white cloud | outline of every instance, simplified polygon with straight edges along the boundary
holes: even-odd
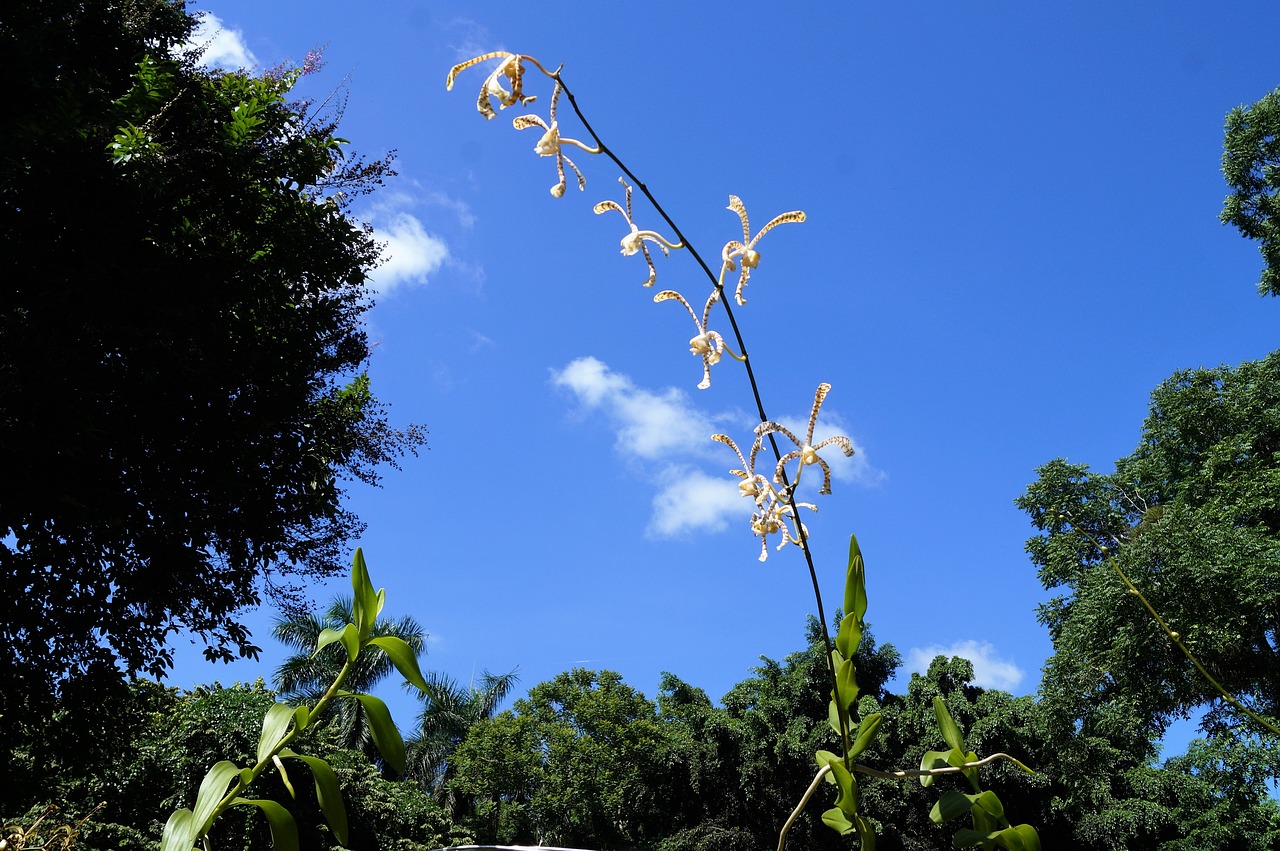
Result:
[[[713,478],[698,470],[680,466],[669,466],[662,471],[661,480],[665,482],[653,500],[653,512],[647,532],[656,537],[671,537],[700,529],[719,531],[727,527],[730,518],[739,516],[745,518],[750,512],[753,503],[743,498],[734,480],[727,477]]]
[[[248,48],[241,31],[234,29],[227,29],[216,15],[208,12],[201,12],[197,25],[185,46],[188,51],[198,52],[202,65],[233,70],[255,67],[259,61]]]
[[[1013,691],[1023,680],[1025,673],[1013,663],[998,657],[994,646],[988,642],[967,640],[954,643],[948,646],[932,645],[922,648],[913,648],[908,651],[906,664],[907,670],[914,673],[925,673],[931,661],[938,655],[950,657],[957,656],[967,659],[974,664],[974,684],[984,688],[991,688]]]
[[[708,438],[718,430],[713,419],[694,407],[685,393],[675,387],[658,392],[637,388],[627,376],[612,371],[602,362],[591,356],[574,360],[558,373],[553,371],[553,383],[571,390],[585,407],[603,409],[617,428],[617,448],[620,453],[648,460],[672,460],[675,455],[704,455],[709,448],[716,445]]]
[[[399,286],[409,284],[427,284],[428,276],[439,269],[449,258],[449,249],[444,240],[429,233],[415,216],[403,211],[391,212],[381,207],[371,213],[370,220],[376,239],[385,244],[382,263],[371,272],[369,277],[374,288],[384,294]]]

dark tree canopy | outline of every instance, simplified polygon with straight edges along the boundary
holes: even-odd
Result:
[[[346,214],[344,198],[374,188],[389,171],[387,160],[367,164],[344,155],[333,116],[313,115],[286,97],[301,72],[288,70],[256,76],[202,69],[182,45],[195,24],[178,0],[20,0],[0,5],[0,59],[7,85],[0,156],[0,384],[0,575],[7,607],[0,629],[5,660],[30,696],[65,675],[118,665],[159,676],[171,662],[163,640],[178,629],[203,635],[210,659],[257,653],[234,613],[258,601],[264,586],[288,592],[302,577],[342,572],[345,542],[362,527],[341,505],[344,480],[376,481],[376,468],[422,443],[422,429],[393,430],[362,371],[370,351],[360,319],[370,305],[365,275],[380,257],[373,234]],[[15,711],[9,688],[1,710]]]
[[[1110,735],[1159,733],[1171,719],[1214,699],[1216,694],[1129,593],[1093,545],[1070,529],[1083,529],[1111,549],[1125,571],[1216,678],[1261,713],[1275,716],[1280,707],[1280,355],[1279,351],[1256,363],[1179,372],[1156,389],[1138,449],[1118,461],[1113,474],[1098,474],[1060,459],[1041,467],[1038,478],[1018,502],[1041,533],[1027,544],[1045,587],[1065,591],[1041,607],[1040,618],[1049,628],[1057,651],[1047,666],[1043,689],[1047,701],[1068,720]],[[1217,701],[1210,720],[1218,730],[1242,722]]]
[[[1280,89],[1268,94],[1254,104],[1235,108],[1227,115],[1222,171],[1233,193],[1227,197],[1221,219],[1239,229],[1243,236],[1259,241],[1264,263],[1259,289],[1263,294],[1280,295],[1280,198],[1276,197],[1280,189]]]

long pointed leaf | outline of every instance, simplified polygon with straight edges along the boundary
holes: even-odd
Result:
[[[846,579],[844,609],[846,615],[855,615],[860,622],[865,615],[868,605],[865,587],[865,563],[856,536],[851,534]]]
[[[962,751],[966,750],[962,734],[949,712],[941,696],[934,695],[933,704],[935,712],[944,741],[951,747]]]
[[[196,825],[193,812],[185,807],[174,812],[167,821],[162,836],[161,851],[192,851],[196,838]]]
[[[368,644],[382,649],[406,681],[418,688],[423,693],[429,692],[430,688],[421,672],[416,655],[405,641],[397,637],[391,636],[381,636],[369,639]]]
[[[361,548],[357,548],[353,557],[352,581],[353,593],[352,606],[353,620],[361,643],[366,642],[371,635],[377,614],[378,604],[377,595],[373,588]]]
[[[261,763],[272,753],[286,734],[292,721],[295,717],[295,707],[277,701],[269,709],[264,717],[262,729],[257,748],[257,762]]]
[[[397,774],[403,774],[405,759],[403,740],[391,717],[389,710],[383,701],[372,695],[343,692],[344,697],[353,697],[360,701],[370,728],[374,743],[382,757]]]
[[[866,750],[874,741],[878,733],[883,719],[881,713],[872,713],[861,720],[855,739],[851,747],[850,758],[855,758]]]
[[[214,764],[206,774],[201,783],[193,810],[196,839],[207,833],[218,805],[227,794],[229,784],[234,779],[238,780],[241,770],[232,762],[224,760]]]
[[[310,769],[315,783],[318,802],[328,824],[339,844],[346,845],[348,836],[348,822],[345,806],[336,775],[329,763],[319,757],[305,756],[290,752],[284,756],[304,761]]]
[[[274,801],[267,800],[236,798],[233,803],[239,806],[254,806],[259,808],[266,817],[269,823],[274,851],[298,851],[299,846],[297,825],[289,811]]]

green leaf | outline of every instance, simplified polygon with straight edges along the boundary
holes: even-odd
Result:
[[[240,806],[255,806],[261,810],[269,822],[272,839],[272,848],[276,851],[298,851],[299,847],[297,826],[291,814],[281,805],[273,801],[252,799],[236,798],[232,804]]]
[[[196,839],[207,833],[214,819],[218,805],[226,797],[229,784],[234,780],[240,780],[241,769],[230,761],[224,760],[214,764],[205,775],[198,790],[193,812]]]
[[[1041,844],[1036,829],[1029,824],[1020,824],[1002,830],[996,838],[997,844],[1009,851],[1041,851]]]
[[[828,712],[828,723],[832,730],[838,735],[844,735],[845,731],[841,725],[841,719],[842,715],[846,717],[846,726],[847,724],[847,712],[841,712],[838,706],[837,700],[833,700],[829,701]]]
[[[851,535],[846,580],[844,610],[848,615],[855,615],[860,622],[863,618],[867,610],[867,597],[865,587],[865,564],[855,535]]]
[[[416,655],[404,640],[393,636],[382,636],[369,639],[368,644],[382,649],[387,655],[406,681],[425,693],[430,689],[421,672]]]
[[[831,773],[839,790],[836,805],[851,818],[857,816],[858,794],[858,789],[856,781],[853,776],[845,766],[841,759],[830,763]]]
[[[855,758],[866,750],[874,741],[878,733],[883,719],[881,713],[872,713],[863,718],[860,722],[856,737],[849,754],[850,758]]]
[[[161,851],[190,851],[194,846],[196,838],[196,825],[192,811],[183,807],[171,814],[165,825],[162,836]]]
[[[932,770],[949,766],[947,759],[948,753],[939,751],[926,751],[922,758],[920,768],[925,771]],[[931,785],[936,778],[931,775],[921,775],[918,778],[923,787],[927,787]]]
[[[843,762],[842,758],[834,753],[824,750],[820,750],[815,753],[815,758],[819,769],[827,766],[832,762]],[[834,776],[829,772],[824,779],[828,782],[833,784],[836,782]]]
[[[841,835],[846,835],[855,829],[854,825],[840,808],[836,807],[824,812],[821,818],[824,823],[836,831]]]
[[[956,847],[970,847],[981,843],[994,841],[996,845],[1008,851],[1040,851],[1041,847],[1038,835],[1030,825],[1023,824],[995,831],[980,831],[965,829],[958,830],[953,840]]]
[[[1004,816],[1004,811],[1002,803],[994,791],[986,790],[977,796],[975,804],[996,819],[1002,819]]]
[[[941,696],[934,696],[933,704],[935,712],[944,741],[951,747],[963,751],[965,750],[964,740],[960,730],[952,718]]]
[[[368,722],[374,743],[386,763],[397,774],[403,774],[405,761],[404,744],[400,733],[396,727],[385,703],[375,696],[364,694],[355,694],[348,692],[339,692],[343,697],[353,697],[360,701]]]
[[[300,732],[305,730],[310,721],[310,714],[307,706],[299,706],[295,709],[294,718],[295,728]]]
[[[847,658],[852,658],[856,653],[862,637],[862,621],[854,614],[848,614],[841,621],[835,642],[837,650]]]
[[[264,717],[262,730],[257,748],[257,762],[261,763],[267,759],[286,735],[290,725],[295,717],[295,707],[277,701],[270,708]]]
[[[837,696],[840,708],[847,712],[856,703],[859,691],[856,679],[856,670],[852,660],[845,660],[838,668],[836,672],[836,680]]]
[[[378,597],[373,588],[361,548],[357,548],[353,558],[352,580],[353,594],[352,606],[354,625],[357,630],[360,645],[367,641],[371,635],[378,611]]]
[[[876,843],[876,836],[869,822],[863,816],[858,816],[855,820],[855,824],[861,845],[859,851],[875,851]]]
[[[313,657],[325,647],[337,641],[341,642],[346,652],[348,661],[353,662],[358,657],[360,649],[360,639],[357,627],[353,624],[347,624],[340,630],[325,628],[321,633],[317,641],[317,648]]]
[[[948,790],[934,805],[929,814],[930,820],[937,824],[942,824],[967,814],[973,809],[977,795],[967,795],[956,790]]]
[[[348,824],[345,806],[336,775],[329,763],[321,758],[301,755],[288,751],[281,754],[286,757],[300,760],[306,763],[310,769],[314,780],[318,802],[328,824],[339,844],[346,845],[348,836]]]

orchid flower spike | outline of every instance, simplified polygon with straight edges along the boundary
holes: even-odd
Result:
[[[504,59],[484,81],[477,102],[477,109],[487,120],[497,116],[490,99],[497,97],[500,109],[519,103],[523,105],[536,101],[536,96],[523,95],[524,60],[528,60],[549,76],[549,72],[533,57],[500,51],[483,54],[454,66],[447,75],[446,89],[451,90],[456,76],[462,71],[481,62],[495,58]],[[510,91],[503,86],[504,79],[510,83]]]
[[[713,290],[705,305],[701,320],[684,297],[676,291],[666,290],[654,295],[654,303],[675,299],[684,305],[697,326],[698,334],[689,341],[691,354],[698,355],[702,358],[704,370],[703,380],[697,385],[698,389],[707,389],[710,385],[710,367],[719,362],[724,352],[740,361],[745,361],[744,357],[737,354],[725,344],[723,337],[717,332],[706,328],[712,306],[719,298],[720,290]]]
[[[743,204],[737,196],[730,195],[728,209],[737,213],[741,221],[743,230],[743,238],[741,242],[735,240],[727,243],[722,250],[722,260],[725,271],[734,271],[741,262],[741,271],[735,294],[736,303],[743,306],[745,302],[742,292],[748,281],[751,270],[757,268],[761,257],[755,247],[760,238],[771,229],[783,223],[796,222],[803,222],[807,219],[803,211],[792,211],[784,213],[774,218],[752,237],[747,213]]]
[[[796,472],[795,480],[791,483],[793,488],[798,484],[800,476],[805,466],[816,464],[823,470],[824,478],[819,494],[830,494],[831,474],[828,464],[817,454],[818,450],[829,445],[837,445],[846,457],[851,457],[855,452],[853,445],[849,438],[842,436],[833,436],[813,445],[813,436],[820,407],[831,388],[829,384],[823,383],[818,386],[810,416],[805,440],[803,443],[787,428],[777,423],[769,421],[761,423],[754,432],[760,440],[770,433],[781,433],[791,440],[799,448],[781,457],[775,470],[774,481],[780,483],[784,482],[784,467],[789,461],[800,459],[800,464]]]
[[[625,209],[612,200],[605,200],[595,204],[594,213],[601,214],[612,209],[622,214],[631,231],[620,240],[622,254],[629,257],[639,252],[645,257],[649,272],[649,277],[643,285],[650,288],[656,281],[656,268],[645,242],[655,243],[665,255],[669,255],[669,249],[678,249],[684,247],[682,242],[673,243],[652,230],[640,230],[632,218],[632,189],[621,176],[619,180],[625,190]]]

